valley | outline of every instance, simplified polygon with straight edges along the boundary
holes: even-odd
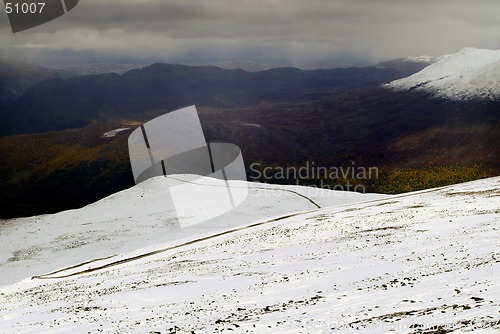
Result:
[[[260,181],[275,183],[329,186],[350,184],[361,185],[368,192],[397,193],[433,187],[498,175],[500,166],[499,101],[490,99],[462,100],[448,99],[423,90],[393,90],[382,85],[439,63],[417,61],[402,60],[384,63],[374,67],[307,71],[291,68],[285,68],[254,72],[227,70],[210,66],[193,66],[157,64],[120,74],[112,73],[43,81],[31,87],[16,101],[1,110],[0,141],[0,189],[3,218],[55,212],[65,209],[80,207],[133,185],[127,150],[127,130],[108,137],[102,135],[116,129],[131,128],[173,109],[193,104],[197,105],[205,136],[209,142],[228,142],[241,147],[249,180],[259,179],[249,167],[257,163],[262,168],[299,168],[312,163],[327,168],[345,168],[353,165],[365,168],[377,168],[380,172],[377,178],[364,180],[342,177],[331,179],[312,178],[300,183],[298,179],[268,178]]]

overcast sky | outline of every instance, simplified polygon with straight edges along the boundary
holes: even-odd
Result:
[[[80,0],[79,5],[65,15],[47,24],[15,34],[11,33],[6,13],[2,11],[0,25],[0,54],[42,64],[61,64],[103,62],[134,63],[170,62],[187,63],[218,63],[226,61],[249,61],[284,66],[313,67],[328,67],[342,65],[364,65],[411,55],[439,55],[453,53],[467,46],[481,48],[500,49],[500,0],[494,0],[111,0]]]

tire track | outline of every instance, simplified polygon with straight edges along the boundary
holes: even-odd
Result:
[[[34,276],[31,279],[60,279],[93,272],[144,258],[150,256],[162,253],[171,250],[184,247],[190,245],[200,242],[216,238],[236,232],[252,228],[258,226],[278,221],[308,213],[318,211],[316,210],[311,210],[309,211],[303,211],[283,216],[237,228],[218,233],[208,236],[195,239],[187,242],[161,249],[141,254],[131,257],[119,260],[96,267],[87,269],[66,275],[52,276],[54,274],[76,268],[83,265],[114,257],[115,255],[104,258],[91,260],[80,264],[65,268],[46,274]]]

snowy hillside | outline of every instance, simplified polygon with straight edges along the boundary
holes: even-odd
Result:
[[[491,333],[500,331],[500,295],[498,246],[500,221],[500,177],[396,196],[358,195],[348,198],[338,193],[295,187],[278,190],[276,186],[248,185],[256,188],[269,187],[275,190],[251,189],[248,201],[240,208],[210,225],[200,226],[173,236],[175,229],[169,226],[171,217],[163,204],[163,185],[160,177],[80,210],[1,224],[2,257],[15,258],[0,265],[3,274],[18,279],[12,272],[15,264],[24,277],[38,275],[0,288],[0,332],[5,333],[224,333],[350,333],[362,328],[368,333],[424,333],[466,332]],[[64,268],[53,272],[40,270],[51,261]],[[166,227],[169,241],[157,236]],[[115,253],[119,254],[105,259],[95,259]],[[24,250],[21,240],[32,247]],[[6,240],[14,242],[14,246],[5,245]]]
[[[427,91],[437,95],[455,100],[468,100],[477,98],[493,100],[500,99],[500,50],[489,50],[470,48],[464,48],[459,53],[438,57],[435,62],[412,76],[394,81],[384,86],[397,90],[410,90],[414,89]]]
[[[62,267],[96,258],[107,257],[148,247],[154,249],[158,244],[202,237],[262,220],[321,207],[359,202],[387,197],[379,194],[361,194],[295,186],[278,186],[256,183],[248,183],[248,198],[233,211],[204,223],[181,229],[170,197],[169,186],[173,180],[160,177],[142,183],[130,189],[120,192],[81,209],[66,211],[56,214],[4,221],[0,221],[0,286]],[[230,181],[237,185],[239,181]]]

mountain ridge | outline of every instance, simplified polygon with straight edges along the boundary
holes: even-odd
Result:
[[[370,86],[374,87],[402,76],[402,70],[371,67],[361,68],[343,68],[327,70],[302,70],[295,68],[279,68],[256,72],[248,72],[241,70],[227,70],[213,66],[196,66],[164,64],[157,63],[143,68],[130,70],[122,75],[110,74],[91,75],[65,79],[54,79],[38,83],[30,88],[1,114],[0,135],[40,132],[76,128],[100,119],[111,117],[127,118],[131,116],[153,110],[173,110],[184,106],[193,104],[221,108],[247,107],[267,102],[274,103],[284,103],[313,101],[336,90]]]
[[[454,54],[446,55],[437,58],[435,62],[426,67],[420,71],[406,78],[396,80],[386,85],[387,88],[398,90],[423,90],[437,95],[438,96],[448,98],[455,100],[500,100],[500,50],[475,49],[471,47],[467,47]]]
[[[56,69],[51,69],[36,65],[24,63],[10,58],[0,57],[0,107],[6,106],[12,103],[17,99],[22,96],[27,89],[37,83],[53,78],[67,78],[77,76],[78,74],[70,70]]]

